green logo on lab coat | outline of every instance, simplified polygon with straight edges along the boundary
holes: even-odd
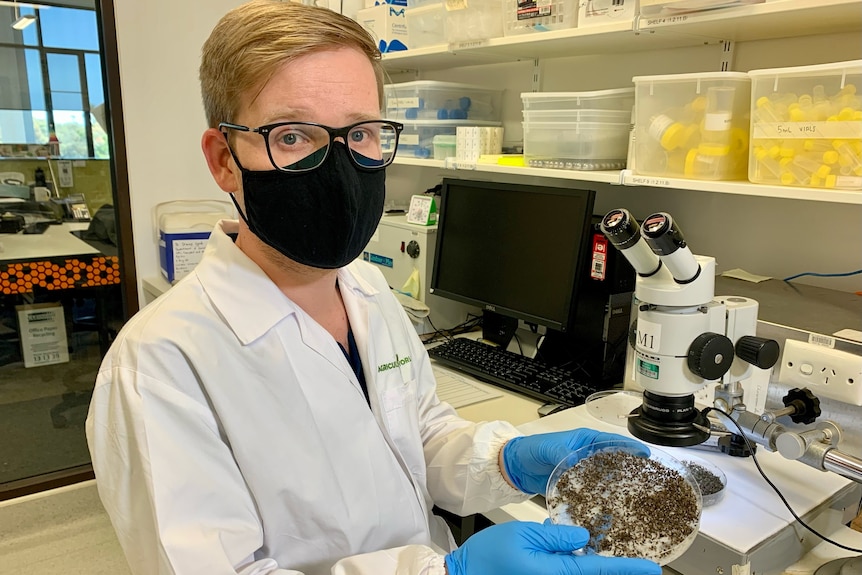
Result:
[[[412,361],[410,355],[400,359],[396,353],[395,361],[387,363],[381,364],[378,367],[378,373],[386,371],[392,369],[397,368],[408,363]]]

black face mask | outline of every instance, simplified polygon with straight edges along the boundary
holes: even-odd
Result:
[[[251,171],[241,167],[246,214],[245,215],[231,194],[239,213],[251,231],[265,243],[293,261],[315,268],[330,269],[339,268],[351,262],[360,254],[372,236],[382,216],[385,192],[385,170],[364,170],[357,167],[350,161],[348,148],[340,142],[332,142],[328,158],[317,168],[307,172],[294,173],[277,170],[263,171]],[[310,157],[293,165],[300,169],[304,163],[317,163]]]

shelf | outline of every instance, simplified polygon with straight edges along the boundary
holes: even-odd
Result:
[[[509,166],[505,166],[494,164],[474,164],[467,168],[456,168],[452,163],[441,160],[425,160],[413,158],[400,158],[396,156],[393,164],[400,165],[442,169],[463,174],[476,172],[551,178],[589,182],[597,182],[609,184],[619,184],[621,180],[621,171],[581,171]]]
[[[711,181],[624,174],[622,178],[624,185],[635,186],[644,186],[717,193],[789,199],[807,200],[858,205],[862,205],[862,190],[842,190],[781,186],[776,186],[739,181]]]
[[[400,165],[444,169],[453,171],[453,177],[466,177],[471,172],[476,172],[526,176],[630,186],[641,186],[692,191],[787,199],[807,200],[855,205],[862,205],[862,190],[833,190],[818,188],[809,188],[765,185],[739,181],[711,181],[634,175],[626,171],[577,171],[522,167],[503,166],[492,164],[477,164],[473,169],[461,169],[449,168],[443,160],[425,160],[395,157],[394,164]]]
[[[858,0],[773,0],[765,3],[670,17],[620,22],[584,28],[576,28],[496,38],[483,42],[434,46],[383,55],[383,64],[391,72],[402,70],[427,70],[486,64],[498,62],[586,55],[607,54],[697,46],[722,40],[745,41],[784,38],[831,33],[862,31],[862,2]]]

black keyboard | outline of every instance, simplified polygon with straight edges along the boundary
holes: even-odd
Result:
[[[429,356],[438,362],[487,382],[546,402],[573,405],[582,405],[590,394],[607,388],[596,385],[585,378],[563,368],[550,366],[541,361],[530,358],[470,339],[456,338],[428,350]]]

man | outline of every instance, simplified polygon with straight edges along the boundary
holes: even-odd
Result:
[[[257,0],[234,9],[220,21],[203,47],[200,77],[209,127],[201,145],[214,180],[235,202],[241,220],[218,223],[202,261],[192,273],[128,323],[105,358],[97,379],[86,430],[100,493],[134,574],[371,574],[660,573],[658,566],[646,560],[572,556],[589,538],[582,528],[522,523],[495,526],[478,533],[457,550],[445,523],[431,514],[433,504],[463,515],[480,512],[542,492],[555,464],[576,447],[601,439],[631,440],[588,430],[524,437],[506,422],[475,424],[460,419],[449,405],[439,402],[427,354],[378,270],[353,262],[374,231],[383,211],[385,167],[392,159],[400,125],[380,119],[383,73],[375,43],[355,22],[327,10],[268,0]]]

